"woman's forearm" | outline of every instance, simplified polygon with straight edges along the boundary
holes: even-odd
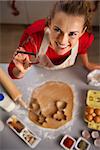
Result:
[[[83,64],[85,67],[86,68],[91,71],[95,69],[100,69],[100,64],[96,64],[96,63],[89,62],[88,57],[88,55],[86,54],[82,54],[81,56]]]
[[[99,64],[91,63],[93,62],[88,62],[88,63],[85,67],[89,70],[91,71],[96,69],[100,69],[100,65]]]

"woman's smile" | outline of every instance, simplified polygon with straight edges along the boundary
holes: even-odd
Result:
[[[60,44],[59,42],[55,42],[57,46],[61,49],[63,49],[67,48],[67,45],[65,44]]]

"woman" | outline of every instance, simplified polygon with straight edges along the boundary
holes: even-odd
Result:
[[[60,1],[55,4],[50,16],[47,20],[45,19],[37,21],[27,28],[21,38],[19,46],[17,50],[22,51],[34,52],[35,57],[30,56],[26,54],[18,53],[15,52],[14,55],[13,59],[9,66],[8,70],[11,77],[14,78],[20,78],[24,76],[25,72],[27,72],[30,68],[32,64],[36,64],[38,65],[52,70],[65,68],[73,65],[75,62],[77,55],[80,54],[84,66],[89,70],[100,69],[100,65],[95,63],[89,62],[88,57],[87,50],[91,45],[93,41],[94,37],[92,33],[90,32],[91,24],[91,20],[90,3],[92,2],[86,1],[81,1],[68,0],[64,1]]]

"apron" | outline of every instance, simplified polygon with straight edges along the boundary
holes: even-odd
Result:
[[[54,65],[47,55],[46,54],[47,51],[50,43],[49,38],[50,30],[47,28],[44,33],[44,36],[40,47],[39,51],[36,56],[36,59],[39,63],[36,65],[41,66],[47,69],[52,70],[62,69],[73,65],[75,62],[76,57],[78,52],[78,41],[77,43],[71,51],[71,53],[67,59],[66,57],[66,60],[62,63],[59,65]]]

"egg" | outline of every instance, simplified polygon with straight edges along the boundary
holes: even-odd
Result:
[[[88,112],[85,111],[85,115],[88,115]]]
[[[90,134],[88,130],[84,130],[82,131],[82,135],[85,139],[89,139],[90,138]]]
[[[100,116],[96,116],[95,115],[94,120],[96,123],[100,123]]]
[[[100,116],[100,109],[95,109],[94,111],[96,115]]]
[[[100,138],[96,139],[94,142],[94,144],[96,147],[100,147]]]
[[[86,108],[86,112],[89,114],[92,114],[94,111],[94,109],[90,107],[87,106]]]
[[[93,116],[89,114],[84,117],[89,121],[92,121],[93,120]]]
[[[99,138],[99,132],[97,131],[92,131],[91,136],[93,137],[91,138],[97,139],[95,138]]]

